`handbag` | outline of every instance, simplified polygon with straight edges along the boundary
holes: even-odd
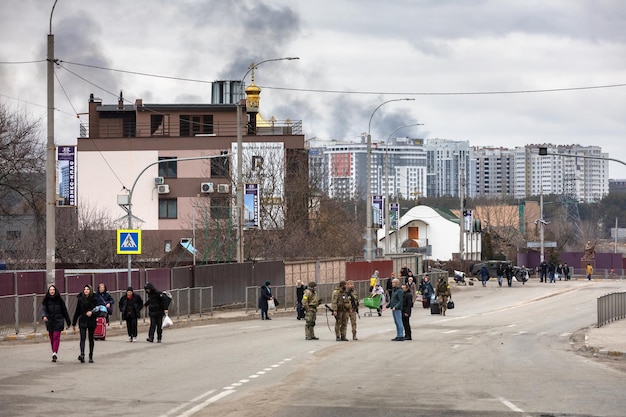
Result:
[[[450,296],[450,298],[447,302],[447,306],[446,304],[447,309],[454,309],[455,307],[454,301],[453,301]]]
[[[164,329],[173,325],[173,321],[172,320],[169,316],[170,315],[165,315],[165,316],[162,323],[162,328]]]

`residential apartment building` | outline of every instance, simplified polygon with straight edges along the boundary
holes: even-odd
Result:
[[[316,184],[332,198],[349,199],[364,199],[366,194],[367,180],[371,182],[372,195],[378,195],[418,200],[420,198],[434,196],[451,196],[458,197],[462,191],[467,196],[475,195],[476,186],[475,163],[471,156],[471,149],[468,141],[456,141],[440,139],[392,138],[386,143],[373,143],[371,149],[371,172],[367,175],[367,146],[366,139],[364,135],[359,142],[310,140],[309,158],[310,175],[316,178]]]
[[[514,176],[515,170],[515,151],[500,147],[499,148],[483,147],[473,147],[473,156],[476,168],[475,173],[477,179],[476,186],[476,196],[483,197],[503,197],[513,195],[513,190],[515,186]]]
[[[602,152],[600,147],[596,146],[537,144],[514,148],[515,159],[514,186],[514,197],[521,199],[542,194],[562,194],[571,195],[581,202],[595,202],[600,200],[609,193],[609,176],[608,161],[601,158],[608,158],[608,154]],[[539,155],[539,147],[546,147],[548,155]]]
[[[112,218],[119,219],[119,228],[127,228],[128,214],[118,206],[118,196],[128,196],[132,191],[132,228],[142,229],[144,248],[151,244],[156,247],[151,251],[158,257],[183,240],[187,240],[201,230],[206,239],[204,246],[218,245],[230,247],[225,252],[234,254],[236,243],[233,239],[238,212],[236,208],[237,124],[242,124],[242,182],[246,188],[244,213],[257,212],[245,216],[246,227],[262,228],[271,222],[264,222],[264,216],[273,216],[271,225],[281,227],[290,203],[292,179],[309,170],[300,121],[266,121],[258,115],[260,89],[252,83],[246,90],[246,103],[238,121],[236,100],[240,97],[232,92],[241,89],[230,82],[216,82],[212,93],[217,104],[144,104],[140,98],[133,104],[126,104],[121,96],[117,104],[106,104],[91,94],[89,101],[89,122],[88,137],[78,138],[76,183],[78,205],[96,207],[109,213]],[[256,189],[254,207],[248,205],[247,187]],[[195,160],[180,159],[206,157]]]
[[[474,196],[476,187],[475,168],[475,163],[473,159],[469,141],[456,141],[444,139],[428,139],[426,142],[428,174],[427,185],[427,196],[438,197],[448,196],[455,197],[465,196],[470,197]]]

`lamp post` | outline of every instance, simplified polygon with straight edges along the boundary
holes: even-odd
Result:
[[[398,127],[391,132],[388,137],[385,150],[385,165],[384,169],[385,173],[386,206],[385,227],[385,254],[388,254],[390,251],[390,243],[389,239],[390,225],[390,204],[389,181],[389,165],[388,148],[389,142],[393,134],[399,130],[405,128],[415,126],[424,125],[421,123],[414,123]],[[399,223],[399,213],[400,215],[399,202],[398,205],[398,210],[396,222]],[[396,243],[396,253],[398,248]],[[397,189],[396,191],[396,198],[397,196]],[[396,238],[397,236],[397,230],[396,232]]]
[[[123,204],[119,204],[122,208],[126,210],[128,219],[127,225],[129,230],[133,229],[132,220],[132,201],[133,193],[139,179],[149,168],[157,164],[177,161],[201,160],[205,159],[220,158],[226,156],[231,156],[230,155],[209,155],[193,157],[174,158],[162,159],[151,163],[144,167],[141,172],[137,175],[129,192],[127,201]],[[132,255],[128,254],[127,257],[127,274],[128,286],[131,286],[131,267]]]
[[[56,227],[55,217],[56,205],[56,152],[54,128],[54,36],[52,33],[52,17],[57,0],[55,0],[50,14],[49,33],[47,37],[47,140],[46,163],[46,262],[47,285],[55,284],[55,277]]]
[[[244,100],[244,89],[243,87],[245,80],[249,73],[262,64],[275,61],[292,60],[298,60],[300,57],[284,57],[264,60],[258,63],[251,63],[242,78],[239,85],[240,89],[240,97],[237,103],[237,128],[236,132],[237,136],[237,172],[236,195],[237,227],[237,262],[241,264],[244,260],[244,248],[243,235],[244,213],[243,209],[244,199],[244,194],[242,172],[242,160],[243,156],[242,151],[242,128],[241,124],[242,114],[242,106],[241,101]]]
[[[368,125],[366,161],[366,208],[366,236],[365,259],[368,262],[372,262],[373,258],[372,254],[373,250],[372,245],[372,209],[371,172],[371,122],[374,115],[382,106],[390,102],[403,101],[413,101],[416,99],[410,98],[402,98],[389,100],[382,103],[375,108],[370,117]]]

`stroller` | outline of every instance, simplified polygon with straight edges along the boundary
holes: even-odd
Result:
[[[363,302],[364,306],[369,308],[369,311],[364,313],[364,316],[372,317],[373,309],[378,313],[378,316],[381,316],[383,296],[381,294],[377,294],[371,297],[364,298]]]
[[[456,284],[461,285],[466,285],[465,277],[465,273],[461,271],[454,270],[454,280]]]

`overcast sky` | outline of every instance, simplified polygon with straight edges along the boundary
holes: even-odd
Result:
[[[298,56],[300,60],[265,63],[256,71],[256,84],[262,87],[261,114],[266,118],[302,120],[306,139],[354,139],[367,130],[374,109],[387,100],[412,97],[416,100],[387,103],[375,113],[371,123],[372,141],[385,141],[397,127],[417,122],[425,125],[398,130],[396,136],[468,140],[472,146],[522,146],[532,143],[598,145],[612,157],[626,162],[626,1],[616,0],[275,0],[261,1],[227,0],[58,0],[52,19],[56,58],[65,61],[55,70],[59,80],[55,87],[56,144],[74,144],[79,131],[75,114],[85,112],[90,92],[108,104],[116,103],[121,89],[129,103],[140,97],[146,103],[210,103],[212,80],[241,79],[250,63],[278,57]],[[10,64],[5,62],[44,61],[53,0],[1,0],[0,5],[0,102],[46,120],[46,63]],[[626,178],[626,167],[610,161],[610,178]],[[119,70],[196,80],[190,81],[164,79],[111,70]],[[495,92],[511,92],[507,94],[471,94]],[[563,89],[567,91],[524,92]],[[103,70],[76,64],[108,68]]]

